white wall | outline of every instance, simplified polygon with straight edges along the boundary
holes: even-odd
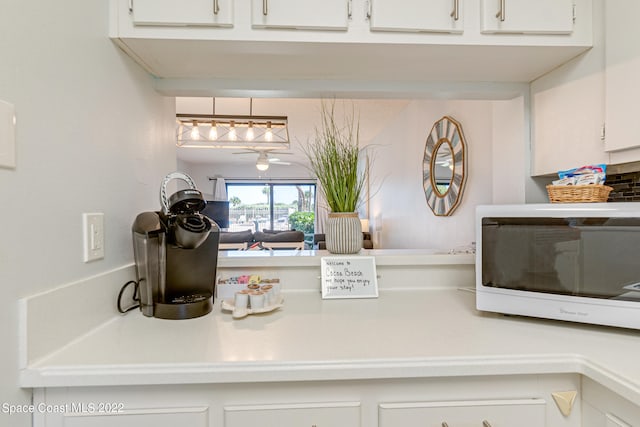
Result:
[[[525,203],[525,185],[528,179],[528,169],[524,166],[528,163],[524,97],[518,97],[511,100],[497,101],[434,101],[416,100],[410,103],[402,114],[371,143],[379,146],[374,165],[375,176],[372,180],[373,197],[370,204],[370,217],[375,245],[385,248],[432,248],[445,250],[468,246],[475,241],[475,208],[481,204]],[[423,154],[426,140],[434,122],[447,114],[461,123],[466,141],[467,159],[467,180],[461,203],[450,217],[436,217],[427,205],[422,182]]]
[[[497,204],[526,203],[526,181],[530,180],[528,167],[530,160],[526,136],[528,129],[525,125],[525,104],[524,97],[519,97],[511,100],[493,102],[493,116],[492,157],[491,161],[492,179],[492,203]]]
[[[373,196],[370,205],[370,216],[377,244],[385,248],[451,248],[470,244],[474,239],[474,227],[473,216],[478,203],[490,203],[492,195],[491,145],[492,137],[492,103],[488,101],[431,101],[417,100],[410,103],[398,120],[384,130],[373,142],[378,145],[374,167],[376,177],[372,180]],[[434,122],[446,115],[451,116],[462,124],[467,144],[468,162],[467,181],[462,201],[451,217],[436,217],[427,205],[422,183],[422,163],[425,142]]]
[[[0,168],[0,188],[2,236],[0,240],[0,283],[3,289],[0,304],[0,403],[29,404],[29,392],[18,389],[17,320],[17,302],[19,298],[120,267],[133,261],[130,230],[136,212],[158,208],[158,186],[162,177],[176,167],[173,133],[174,100],[161,97],[153,90],[151,79],[110,41],[107,36],[108,6],[104,1],[69,0],[63,3],[31,0],[3,1],[0,25],[0,98],[15,105],[17,120],[17,166],[15,170]],[[82,262],[81,217],[82,212],[101,212],[105,213],[106,259],[86,264]],[[30,416],[7,415],[0,411],[0,426],[30,426]]]

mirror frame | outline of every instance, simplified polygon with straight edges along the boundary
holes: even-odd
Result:
[[[423,160],[423,186],[427,203],[436,216],[450,216],[461,202],[466,179],[466,143],[461,124],[451,117],[445,116],[435,122],[426,141]],[[452,152],[453,162],[453,169],[452,178],[448,190],[443,194],[439,193],[435,185],[435,175],[434,171],[437,152],[443,144],[449,144]]]

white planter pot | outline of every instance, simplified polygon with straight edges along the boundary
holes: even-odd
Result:
[[[325,227],[326,248],[329,252],[339,254],[351,254],[359,252],[362,247],[363,241],[363,235],[360,220],[357,213],[352,212],[350,213],[329,213]]]

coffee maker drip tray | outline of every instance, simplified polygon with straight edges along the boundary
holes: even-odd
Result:
[[[158,318],[175,320],[180,319],[188,319],[203,316],[212,311],[213,307],[213,303],[212,294],[208,293],[198,293],[200,294],[179,295],[173,296],[170,302],[156,302],[154,305],[154,317]]]

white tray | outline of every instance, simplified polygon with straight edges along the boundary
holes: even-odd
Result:
[[[246,315],[265,313],[273,311],[283,306],[283,298],[281,294],[277,299],[276,303],[269,305],[267,305],[260,309],[242,308],[236,308],[233,299],[222,299],[222,310],[231,311],[234,318],[242,318],[248,316]]]

